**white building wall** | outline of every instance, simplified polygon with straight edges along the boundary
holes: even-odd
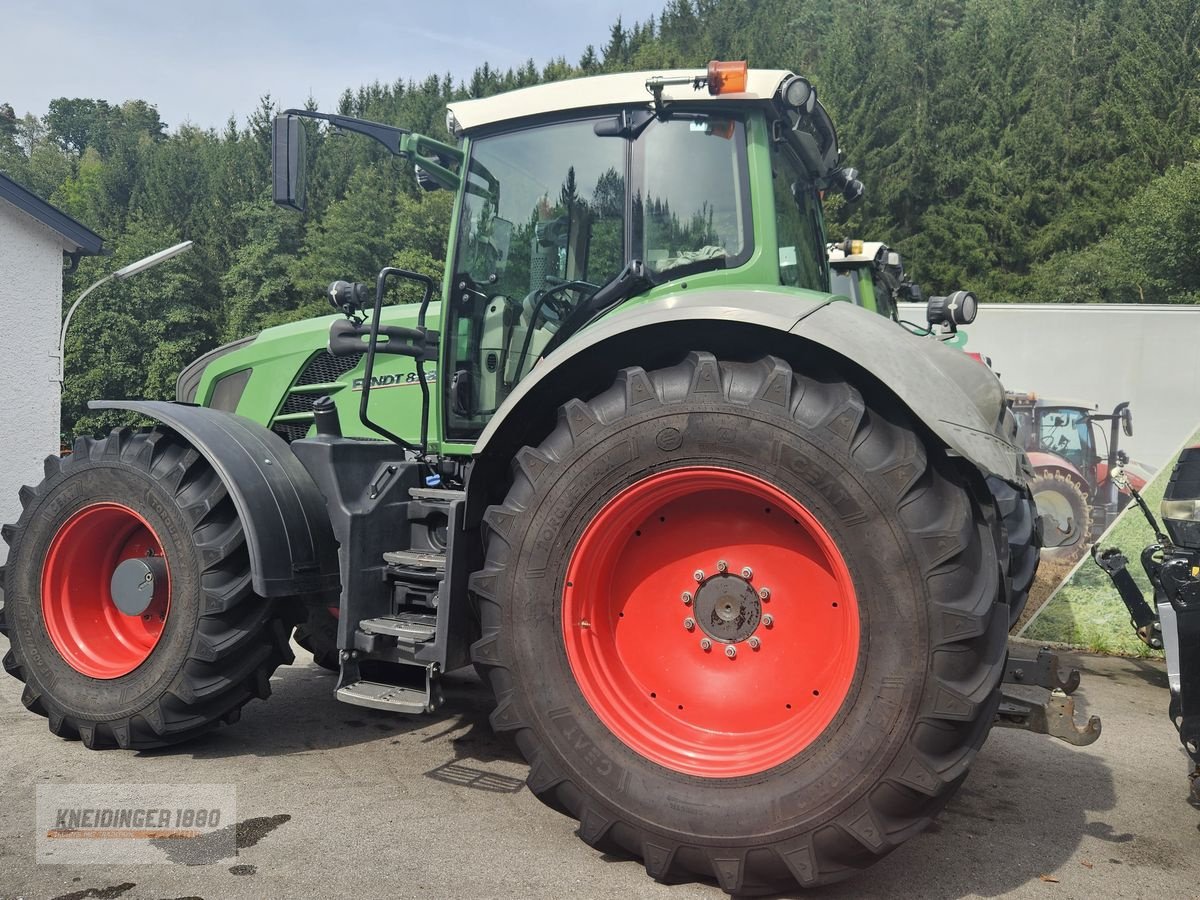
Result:
[[[0,409],[3,415],[3,432],[0,436],[0,523],[14,523],[21,512],[17,493],[22,484],[36,484],[43,479],[43,459],[60,448],[60,399],[55,358],[61,313],[63,273],[63,247],[61,238],[49,228],[6,202],[0,200]],[[0,563],[7,557],[7,546],[0,541]]]
[[[1093,304],[982,304],[975,322],[966,328],[966,349],[990,357],[1006,388],[1015,391],[1032,391],[1045,396],[1097,404],[1100,412],[1110,412],[1119,401],[1130,400],[1134,416],[1134,437],[1121,440],[1132,458],[1157,468],[1165,464],[1179,445],[1200,427],[1200,306]],[[901,304],[901,317],[915,323],[924,323],[924,305]]]

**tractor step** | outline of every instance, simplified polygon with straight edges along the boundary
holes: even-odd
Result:
[[[410,714],[420,714],[433,711],[441,703],[437,691],[431,692],[428,686],[424,691],[417,688],[378,683],[364,680],[345,685],[337,689],[336,696],[338,700],[355,705]]]
[[[433,640],[436,635],[436,615],[410,612],[405,612],[395,615],[362,620],[359,624],[359,629],[370,634],[393,636],[410,643],[423,643]]]
[[[395,550],[382,553],[384,562],[391,566],[403,569],[429,570],[431,574],[445,574],[446,558],[444,554],[403,550]]]
[[[431,488],[409,488],[409,496],[413,499],[436,502],[449,503],[465,498],[466,491]]]

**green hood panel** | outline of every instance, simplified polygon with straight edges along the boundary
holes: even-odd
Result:
[[[307,434],[312,421],[312,402],[321,395],[333,396],[345,436],[377,437],[358,420],[364,370],[362,356],[332,357],[326,349],[330,324],[344,318],[336,314],[265,329],[252,341],[215,358],[202,373],[194,401],[205,406],[213,405],[215,389],[220,379],[251,369],[251,374],[232,411],[261,424],[290,440]],[[371,416],[411,441],[419,438],[421,394],[413,359],[380,354],[376,359],[370,402]],[[384,307],[382,324],[415,327],[419,307],[415,303]],[[439,328],[440,303],[431,303],[426,318],[429,329]],[[437,379],[436,365],[425,365],[426,379],[433,386]],[[439,425],[435,408],[431,409],[430,434],[436,437]]]

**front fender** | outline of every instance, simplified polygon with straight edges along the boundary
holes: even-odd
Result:
[[[282,439],[259,424],[238,415],[217,410],[162,401],[90,401],[90,409],[124,409],[158,420],[185,438],[213,466],[232,499],[244,529],[255,591],[264,598],[329,592],[336,595],[340,582],[336,544],[323,497],[309,474]]]

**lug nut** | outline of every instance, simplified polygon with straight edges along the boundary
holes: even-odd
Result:
[[[748,637],[747,643],[752,650],[758,650],[761,645],[761,642],[759,638],[755,636]]]
[[[732,659],[736,657],[737,651],[735,647],[731,644],[725,646],[725,654],[728,658]]]
[[[773,616],[769,614],[765,614],[761,616],[761,621],[764,626],[765,627],[769,628],[773,626]]]
[[[712,644],[711,640],[707,638],[702,638],[700,642],[700,646],[703,651],[710,651]]]
[[[761,587],[758,592],[759,598],[765,601],[770,599],[770,590],[766,587]]]
[[[718,560],[717,566],[718,572],[723,573],[727,571],[728,566],[725,560]]]
[[[693,595],[689,592],[686,591],[682,593],[682,602],[686,605],[691,605],[693,599]]]
[[[684,626],[686,630],[690,631],[694,630],[695,626],[695,622],[693,618],[689,617],[684,619]]]
[[[743,567],[741,571],[741,576],[748,580],[752,578],[753,574],[751,567]]]
[[[703,571],[699,569],[696,569],[693,574],[694,580],[701,583],[704,579],[705,575]]]

